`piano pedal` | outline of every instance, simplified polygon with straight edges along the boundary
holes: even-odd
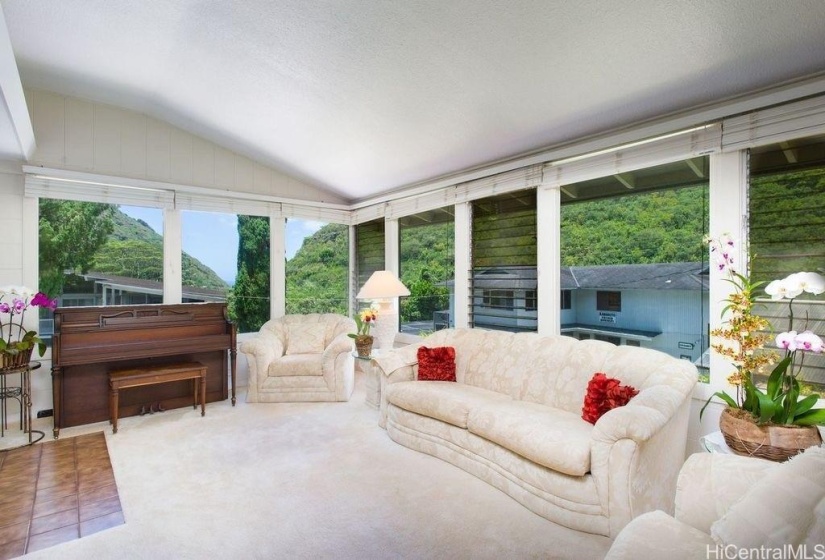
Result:
[[[157,412],[165,412],[166,410],[162,405],[161,403],[157,403]]]
[[[141,408],[139,414],[140,416],[144,416],[147,413],[146,408],[145,406],[141,406]]]
[[[150,406],[149,413],[152,414],[156,413],[155,412],[154,404],[153,404],[151,405]]]

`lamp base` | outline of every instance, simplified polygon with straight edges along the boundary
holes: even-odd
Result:
[[[378,301],[379,307],[377,312],[378,318],[373,328],[373,332],[378,346],[381,350],[391,350],[394,346],[395,335],[398,333],[398,314],[394,309],[391,301]]]

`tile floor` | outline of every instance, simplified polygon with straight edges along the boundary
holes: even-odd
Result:
[[[62,440],[58,440],[0,453],[0,560],[17,556],[81,537],[125,523],[104,434],[100,432]]]

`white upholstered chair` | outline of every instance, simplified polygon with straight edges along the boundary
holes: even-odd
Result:
[[[353,341],[347,335],[356,331],[355,322],[348,317],[336,314],[307,314],[303,315],[288,315],[269,321],[263,325],[255,338],[243,343],[240,349],[247,356],[249,368],[247,402],[297,402],[320,401],[348,401],[354,388]]]

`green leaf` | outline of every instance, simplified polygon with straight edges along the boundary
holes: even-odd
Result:
[[[810,410],[798,416],[794,420],[794,424],[802,426],[807,425],[825,424],[825,408],[816,409]]]
[[[708,398],[704,406],[701,408],[699,418],[700,416],[700,422],[706,408],[710,403],[714,396],[719,398],[725,402],[732,408],[739,408],[735,400],[725,393],[720,391],[721,392],[716,392]]]
[[[818,402],[819,398],[819,394],[813,394],[806,397],[797,403],[796,410],[795,414],[796,418],[813,408],[814,405]]]
[[[791,362],[791,356],[788,356],[780,361],[773,370],[770,375],[767,384],[767,394],[773,399],[775,399],[781,390],[781,382],[783,373],[786,371]]]

